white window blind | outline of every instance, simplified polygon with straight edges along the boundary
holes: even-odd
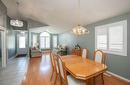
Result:
[[[109,49],[113,51],[118,51],[122,52],[123,50],[123,43],[124,45],[123,40],[123,26],[121,25],[119,26],[115,26],[109,27]]]
[[[127,20],[123,20],[125,21],[122,21],[114,23],[101,26],[99,26],[95,27],[95,48],[98,49],[102,50],[106,52],[119,55],[123,55],[126,56],[127,54]]]
[[[105,28],[99,28],[101,29],[97,30],[97,47],[98,49],[102,49],[106,50],[107,48],[107,29]]]

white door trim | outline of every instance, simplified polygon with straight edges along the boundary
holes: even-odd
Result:
[[[2,67],[6,67],[7,61],[7,57],[6,52],[7,54],[6,49],[6,28],[5,28],[1,26],[0,25],[1,37],[2,43],[1,41],[2,47]]]

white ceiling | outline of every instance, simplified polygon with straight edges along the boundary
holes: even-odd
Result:
[[[30,32],[39,33],[46,31],[46,32],[58,34],[62,32],[57,31],[57,28],[56,27],[48,26],[43,26],[45,27],[40,27],[36,28],[38,27],[29,29]]]
[[[19,12],[20,14],[23,19],[30,19],[41,22],[41,23],[45,23],[51,26],[56,28],[58,32],[63,32],[71,29],[78,24],[78,0],[19,0],[20,4],[19,7]],[[90,24],[95,22],[98,21],[111,17],[119,15],[125,13],[130,12],[130,0],[80,0],[81,4],[81,11],[80,9],[81,15],[81,24],[84,25]],[[7,7],[8,15],[11,17],[16,17],[17,15],[16,8],[16,1],[18,0],[2,0]]]

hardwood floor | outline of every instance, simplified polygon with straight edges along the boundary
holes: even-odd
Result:
[[[25,76],[22,82],[22,85],[53,85],[53,81],[54,79],[53,77],[52,82],[50,81],[51,71],[51,67],[50,56],[47,54],[46,54],[41,57],[43,58],[31,58],[29,62],[27,74]],[[57,85],[58,85],[59,81],[58,80]]]
[[[27,61],[26,57],[21,57],[23,58],[17,58],[11,59],[8,63],[6,68],[4,68],[0,69],[0,85],[21,85],[21,82],[24,76],[26,69]]]
[[[51,72],[51,68],[50,57],[48,54],[45,54],[41,57],[43,58],[31,58],[29,62],[28,69],[27,73],[26,73],[24,78],[22,82],[22,85],[54,85],[54,80],[55,74],[53,77],[52,81],[50,81]],[[108,76],[104,75],[104,77],[105,85],[130,85],[130,84],[119,79],[112,76]],[[101,81],[100,77],[96,79],[96,85],[102,85],[101,82]],[[59,81],[60,83],[59,79],[56,84],[56,85],[60,85]]]

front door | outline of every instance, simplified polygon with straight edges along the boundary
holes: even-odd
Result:
[[[17,34],[17,53],[18,55],[23,54],[27,54],[27,49],[28,51],[27,46],[27,32],[21,32]]]

